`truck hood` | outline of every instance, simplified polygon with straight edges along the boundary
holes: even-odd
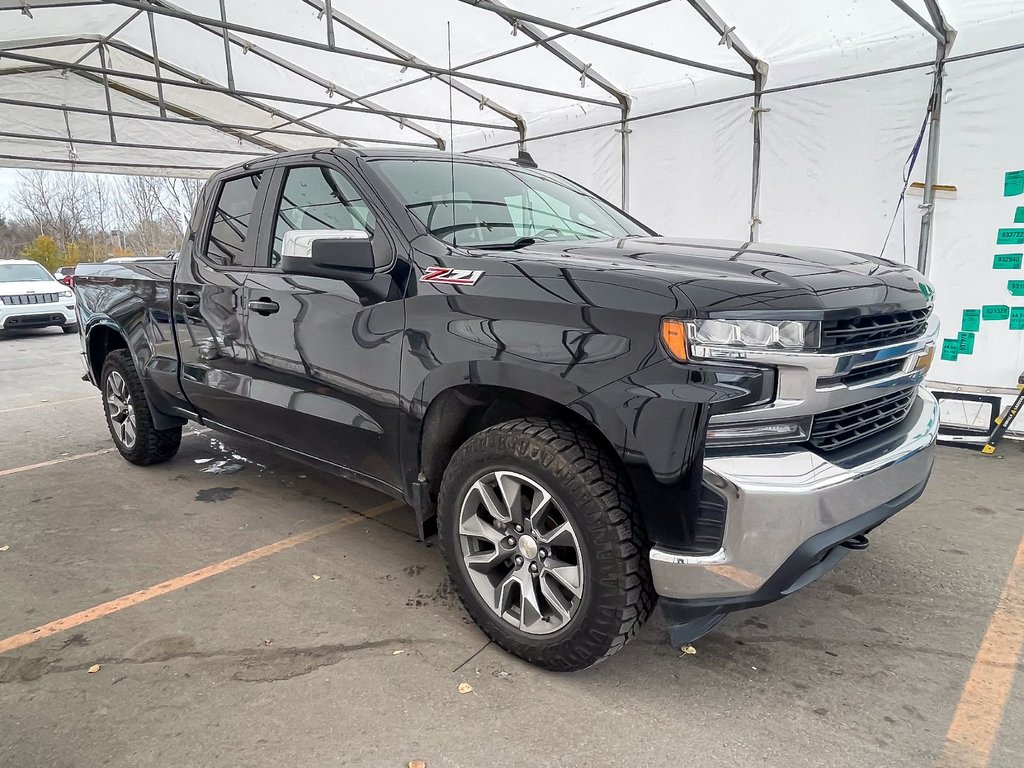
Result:
[[[911,309],[928,306],[934,289],[915,269],[872,256],[831,249],[734,241],[647,237],[605,240],[538,243],[508,254],[528,262],[557,263],[560,267],[624,272],[667,280],[687,297],[699,313],[762,310],[837,311],[875,312],[898,308]]]

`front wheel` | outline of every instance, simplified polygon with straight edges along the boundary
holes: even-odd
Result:
[[[590,437],[566,423],[543,419],[520,419],[499,424],[473,436],[455,453],[444,475],[439,498],[439,531],[448,571],[469,614],[498,645],[525,660],[551,670],[570,671],[591,667],[619,650],[649,616],[656,599],[649,571],[644,534],[624,477],[609,454]]]
[[[104,363],[100,380],[108,427],[116,447],[126,460],[136,465],[148,465],[167,461],[175,455],[179,448],[182,432],[181,426],[165,430],[156,429],[141,381],[129,352],[123,348],[109,353]]]

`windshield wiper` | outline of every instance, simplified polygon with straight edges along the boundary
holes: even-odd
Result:
[[[538,242],[547,242],[541,238],[537,238],[528,236],[524,236],[519,238],[512,242],[508,243],[501,243],[478,245],[466,246],[480,249],[491,250],[514,250],[534,244]]]

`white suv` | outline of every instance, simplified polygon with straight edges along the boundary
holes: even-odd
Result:
[[[73,291],[59,282],[39,263],[29,260],[0,260],[0,334],[8,330],[60,326],[66,334],[78,332],[78,324],[75,311],[76,303]]]

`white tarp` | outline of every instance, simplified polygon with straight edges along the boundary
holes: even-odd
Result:
[[[329,50],[324,0],[226,0],[227,36],[221,27],[221,0],[178,0],[146,6],[135,2],[77,3],[60,0],[0,0],[0,165],[197,176],[256,154],[344,143],[354,146],[383,142],[433,147],[453,141],[455,148],[511,157],[523,128],[527,147],[543,166],[573,177],[616,203],[627,197],[630,212],[666,234],[746,240],[750,227],[753,166],[752,69],[744,51],[768,65],[761,121],[759,239],[881,253],[892,259],[916,264],[927,139],[922,142],[903,211],[892,221],[904,183],[904,167],[922,128],[932,88],[936,40],[919,22],[933,23],[926,0],[630,0],[505,0],[502,8],[548,20],[513,20],[479,1],[332,0],[334,52]],[[945,338],[958,338],[965,310],[1024,306],[1024,296],[1010,294],[1009,281],[1024,279],[1022,269],[993,269],[995,255],[1023,252],[1024,245],[996,244],[996,230],[1014,227],[1024,196],[1004,196],[1005,172],[1024,169],[1024,103],[1016,95],[1024,76],[1024,8],[1018,0],[935,0],[956,36],[946,65],[938,184],[948,187],[936,200],[930,270]],[[1011,329],[1011,320],[980,320],[972,352],[934,363],[932,379],[956,386],[1011,390],[1024,364],[1024,330]],[[558,25],[568,25],[607,39],[585,39]],[[454,90],[447,87],[448,56],[458,76]],[[625,151],[621,123],[623,101],[629,103]]]

